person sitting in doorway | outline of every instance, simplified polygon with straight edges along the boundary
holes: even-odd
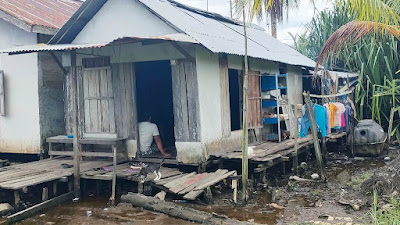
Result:
[[[141,155],[143,156],[147,156],[159,153],[159,152],[166,157],[170,157],[171,155],[167,153],[163,147],[158,128],[156,124],[150,122],[151,120],[151,115],[148,113],[144,113],[143,116],[143,122],[139,122],[139,133],[140,147]]]

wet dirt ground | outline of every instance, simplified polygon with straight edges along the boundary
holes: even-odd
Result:
[[[259,190],[254,192],[252,200],[245,206],[238,205],[234,207],[227,199],[229,196],[223,201],[209,206],[191,205],[194,208],[206,211],[220,214],[243,221],[248,221],[263,224],[348,224],[370,224],[369,212],[370,208],[370,203],[372,196],[361,196],[357,191],[357,186],[362,178],[376,169],[385,165],[385,162],[381,159],[374,159],[362,158],[350,159],[346,156],[336,154],[331,156],[326,167],[327,179],[327,183],[317,182],[286,182],[287,185],[276,187],[276,203],[284,209],[278,209],[271,205],[271,194],[266,190]],[[350,206],[343,205],[337,202],[340,200],[350,202],[359,205],[360,209],[356,211]],[[310,175],[314,172],[317,172],[316,168],[309,168],[303,177],[311,179]],[[288,176],[280,178],[288,180]]]
[[[263,224],[342,224],[346,225],[355,224],[370,224],[369,213],[372,195],[362,195],[357,191],[362,181],[375,170],[387,164],[382,157],[378,159],[372,158],[350,158],[343,154],[332,153],[326,166],[327,182],[301,182],[289,181],[289,175],[282,175],[278,177],[280,185],[275,185],[275,203],[284,208],[280,209],[271,206],[271,185],[267,188],[258,188],[253,194],[252,198],[246,206],[232,204],[232,193],[214,194],[214,203],[210,205],[202,205],[193,203],[178,203],[197,209],[223,215],[240,220]],[[99,225],[106,224],[189,224],[189,222],[174,218],[165,215],[123,205],[113,208],[108,208],[108,198],[93,197],[76,203],[68,203],[21,222],[20,225],[43,224],[95,224]],[[311,174],[318,171],[313,165],[301,172],[301,177],[309,179]],[[352,206],[339,203],[339,201],[359,206],[356,211]],[[391,160],[398,155],[397,154],[391,154]],[[315,162],[308,162],[308,164],[315,164]]]
[[[57,225],[65,225],[69,224],[84,225],[94,224],[99,225],[128,224],[153,225],[157,224],[164,225],[174,224],[178,225],[189,224],[189,222],[182,220],[166,216],[166,215],[131,207],[127,205],[121,204],[117,207],[111,208],[108,207],[108,198],[88,198],[88,199],[75,203],[69,203],[44,212],[44,213],[17,223],[21,225],[34,225],[38,224]]]

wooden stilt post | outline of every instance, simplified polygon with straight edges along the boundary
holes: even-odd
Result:
[[[144,183],[142,183],[139,179],[138,184],[138,192],[139,194],[143,194],[144,190]]]
[[[68,178],[68,191],[71,192],[73,191],[74,183],[72,178],[70,178],[72,177]]]
[[[316,123],[314,115],[313,110],[311,103],[310,93],[308,91],[306,95],[305,93],[305,99],[307,107],[310,124],[311,132],[313,137],[315,152],[316,157],[318,165],[321,174],[321,178],[324,182],[326,179],[326,177],[323,162],[321,151],[319,143],[318,135],[317,134]]]
[[[102,184],[100,180],[97,180],[95,181],[96,185],[96,196],[100,196],[101,192],[101,186]]]
[[[112,186],[112,195],[110,201],[111,199],[111,205],[113,206],[115,205],[116,191],[116,172],[117,156],[117,150],[115,146],[115,145],[112,146],[113,156],[113,169]]]
[[[321,147],[323,158],[324,164],[328,163],[327,162],[328,153],[327,148],[327,140],[326,142],[327,138],[325,137],[321,137]]]
[[[77,85],[78,87],[77,81],[76,58],[76,51],[72,49],[71,54],[71,69],[70,74],[72,82],[71,89],[71,94],[73,97],[72,105],[73,109],[72,128],[73,126],[73,140],[74,172],[74,189],[75,197],[78,198],[80,197],[80,148],[79,143],[78,120],[78,96]]]
[[[53,181],[53,190],[52,188],[53,193],[53,197],[56,197],[57,195],[57,181]]]
[[[49,200],[48,199],[48,187],[44,187],[42,190],[42,202]]]
[[[249,195],[248,190],[248,131],[247,126],[248,128],[247,119],[248,113],[247,109],[248,103],[248,70],[247,47],[247,41],[246,20],[246,16],[245,9],[243,9],[243,19],[244,23],[243,28],[244,28],[245,48],[244,66],[243,89],[243,121],[242,148],[242,199],[244,203],[248,200]]]
[[[349,138],[350,138],[349,143],[351,157],[354,157],[354,128],[355,120],[352,115],[350,118],[350,122],[349,133],[350,131]]]
[[[20,191],[18,190],[14,190],[14,201],[15,207],[18,207],[21,200],[20,197]]]

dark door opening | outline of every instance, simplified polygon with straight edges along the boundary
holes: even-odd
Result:
[[[174,129],[173,97],[172,92],[172,78],[170,61],[153,61],[149,62],[143,62],[135,63],[136,84],[137,96],[137,105],[139,122],[144,122],[144,114],[151,114],[151,122],[156,124],[158,128],[164,149],[173,157],[176,157]],[[149,155],[148,157],[161,156],[161,152],[157,151],[156,154]]]
[[[231,123],[231,131],[241,130],[241,105],[240,101],[241,97],[241,79],[240,74],[238,70],[230,69],[229,70],[228,74],[229,76],[229,87],[230,101]]]

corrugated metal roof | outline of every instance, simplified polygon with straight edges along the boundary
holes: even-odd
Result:
[[[81,6],[82,2],[77,0],[0,0],[0,10],[18,19],[31,26],[35,25],[42,26],[50,28],[60,29],[78,9]]]
[[[214,53],[224,53],[244,56],[244,43],[243,26],[237,22],[221,16],[217,14],[207,12],[182,5],[170,0],[137,0],[160,18],[181,32],[186,34],[196,40],[202,45]],[[316,63],[287,45],[275,39],[262,30],[256,27],[249,26],[248,31],[248,56],[263,59],[295,65],[310,67],[314,67]],[[87,0],[82,6],[52,39],[49,43],[54,44],[60,44],[71,43],[76,36],[107,1],[108,0]]]
[[[211,17],[205,16],[192,10],[188,10],[164,0],[138,0],[140,1],[160,16],[198,41],[207,48],[216,53],[224,53],[240,55],[244,55],[244,35],[243,26]],[[258,58],[290,64],[311,67],[315,67],[315,62],[295,50],[287,45],[275,39],[262,30],[248,27],[247,31],[248,37],[248,56]]]
[[[139,40],[160,40],[171,41],[191,43],[199,43],[188,35],[178,33],[176,34],[166,35],[162,36],[141,38],[139,37],[127,37],[119,38],[113,41],[108,43],[74,44],[54,44],[56,45],[46,44],[27,45],[21,46],[15,46],[9,49],[5,49],[0,51],[0,53],[18,54],[25,53],[37,52],[48,51],[59,51],[79,49],[98,48],[104,47],[113,44],[118,43],[122,43],[133,42]]]

